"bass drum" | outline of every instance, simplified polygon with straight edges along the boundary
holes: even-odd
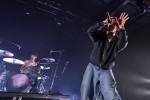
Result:
[[[7,90],[7,92],[21,92],[26,89],[29,84],[29,79],[27,75],[23,74],[15,74],[15,75],[8,79],[6,86]]]

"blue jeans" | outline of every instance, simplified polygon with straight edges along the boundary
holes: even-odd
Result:
[[[81,87],[81,100],[91,100],[89,99],[90,89],[91,81],[93,82],[93,86],[94,92],[93,100],[99,100],[98,97],[98,90],[100,89],[97,89],[97,85],[98,85],[97,83],[99,82],[101,92],[104,98],[104,100],[121,100],[121,99],[116,89],[116,83],[113,73],[111,69],[109,70],[104,70],[100,67],[96,66],[91,63],[89,63],[85,71],[82,82]]]

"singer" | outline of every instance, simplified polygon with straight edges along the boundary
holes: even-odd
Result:
[[[116,54],[125,48],[127,45],[128,44],[126,31],[124,27],[125,24],[128,19],[129,19],[128,14],[124,13],[122,13],[119,18],[115,17],[110,17],[108,13],[107,15],[107,19],[101,22],[99,22],[89,28],[87,32],[88,32],[90,39],[94,42],[94,46],[90,59],[90,63],[88,64],[84,74],[81,86],[81,100],[91,100],[89,97],[90,92],[90,88],[91,82],[92,80],[94,93],[93,98],[93,100],[99,100],[98,93],[98,87],[97,87],[99,84],[101,92],[104,98],[104,100],[121,100],[121,98],[118,93],[116,89],[116,83],[112,70],[113,66],[114,68],[115,62]]]

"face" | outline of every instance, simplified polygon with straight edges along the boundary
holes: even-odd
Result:
[[[108,27],[108,31],[114,33],[115,34],[118,29],[117,24],[114,17],[113,19],[112,17],[111,21],[112,21],[110,25]]]
[[[36,59],[38,57],[35,55],[31,55],[31,59]]]

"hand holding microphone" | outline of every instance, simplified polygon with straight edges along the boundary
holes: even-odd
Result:
[[[103,21],[102,22],[106,25],[110,25],[112,22],[112,18],[114,17],[110,17],[110,16],[109,12],[106,12],[106,14],[107,18]]]
[[[111,23],[112,21],[110,17],[109,12],[106,12],[108,23]]]
[[[110,17],[109,12],[106,12],[107,18],[103,21],[104,25],[107,25],[111,31],[113,29],[116,27],[117,27],[116,31],[117,30],[123,29],[126,22],[129,18],[127,13],[121,13],[120,17],[119,18],[115,17]]]

